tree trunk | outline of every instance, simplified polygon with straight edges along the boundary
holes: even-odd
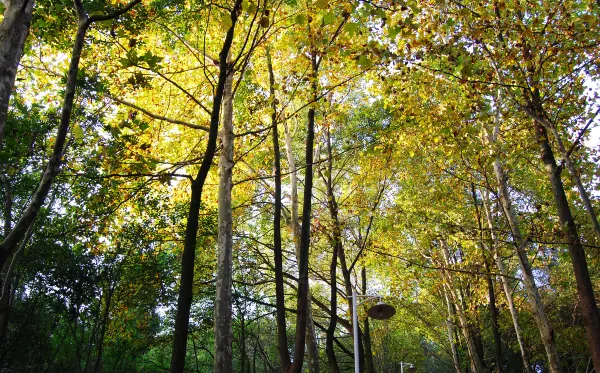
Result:
[[[26,39],[28,35],[31,21],[34,4],[34,0],[9,0],[3,2],[6,6],[4,13],[4,17],[0,26],[0,150],[3,146],[4,133],[10,99],[14,85],[19,63],[22,56]]]
[[[518,319],[518,315],[512,294],[512,290],[506,276],[506,270],[498,251],[497,242],[497,238],[494,231],[493,219],[492,218],[491,211],[488,200],[484,197],[483,202],[491,238],[493,255],[500,274],[499,278],[508,304],[516,336],[519,346],[522,358],[524,369],[526,373],[532,373],[531,366],[526,348],[525,348],[522,330]]]
[[[247,354],[246,339],[246,326],[245,313],[240,310],[240,343],[239,341],[240,349],[240,373],[246,373],[246,368],[249,373],[250,367],[249,363],[247,364],[248,359],[246,355]]]
[[[10,263],[8,262],[1,268],[0,275],[0,287],[1,291],[0,298],[0,346],[4,343],[8,328],[8,320],[10,309],[11,298],[12,274],[15,259],[22,250],[19,250],[14,254]],[[3,214],[4,224],[3,235],[5,236],[9,234],[12,228],[12,194],[10,190],[10,184],[6,175],[2,175],[1,177],[3,189]],[[0,147],[2,146],[0,142]]]
[[[317,338],[313,316],[311,296],[310,293],[310,285],[306,285],[308,286],[307,293],[308,291],[307,300],[307,316],[306,337],[307,359],[307,365],[309,373],[320,373],[319,352],[319,347],[317,342]]]
[[[42,178],[35,191],[29,204],[9,234],[5,236],[3,240],[0,244],[0,267],[4,267],[8,259],[25,234],[30,225],[32,225],[49,192],[54,179],[60,169],[62,157],[68,132],[73,104],[80,57],[82,52],[85,36],[90,24],[89,20],[87,18],[80,19],[77,32],[74,43],[67,79],[61,117],[59,127],[50,159],[43,173]]]
[[[334,192],[334,188],[332,176],[333,172],[333,157],[330,139],[330,134],[328,130],[327,135],[327,154],[328,158],[326,175],[320,174],[326,186],[327,202],[330,217],[333,223],[332,240],[332,245],[335,245],[339,260],[345,287],[345,291],[348,296],[352,294],[352,288],[351,275],[346,260],[342,237],[341,224],[339,220],[338,213],[339,208],[337,202]],[[359,339],[358,343],[359,351],[359,364],[360,372],[363,372],[365,367],[364,360],[365,357],[362,332],[359,325]],[[352,299],[348,297],[348,307],[352,310]]]
[[[299,263],[300,251],[300,239],[301,225],[298,219],[298,199],[297,172],[295,160],[293,153],[292,141],[292,137],[287,125],[287,121],[284,121],[285,138],[287,159],[290,169],[291,199],[291,211],[290,226],[295,248],[296,259]],[[313,317],[313,311],[309,285],[308,292],[307,325],[307,347],[308,369],[309,373],[320,373],[319,357],[319,353]]]
[[[567,242],[575,277],[588,342],[595,369],[600,371],[600,318],[598,314],[597,306],[587,264],[586,256],[580,241],[576,226],[570,210],[560,175],[561,170],[557,165],[551,148],[549,144],[545,127],[539,122],[534,120],[534,128],[540,151],[541,160],[545,167],[551,186],[561,226]],[[533,97],[535,106],[540,107],[539,93],[535,90]]]
[[[319,173],[326,186],[327,200],[327,205],[333,224],[333,229],[330,236],[330,244],[333,249],[333,256],[330,267],[331,287],[331,307],[330,324],[327,333],[327,343],[332,345],[327,351],[329,360],[329,364],[332,372],[339,372],[339,369],[333,348],[333,341],[335,329],[337,322],[337,258],[343,250],[341,231],[338,216],[338,206],[333,192],[332,177],[332,160],[331,139],[329,130],[327,130],[327,136],[326,141],[328,161],[325,166],[327,166],[326,175],[319,168]]]
[[[223,47],[219,55],[219,75],[213,102],[208,143],[201,166],[196,177],[192,182],[190,204],[188,215],[182,259],[182,267],[176,314],[172,353],[170,365],[170,373],[182,373],[185,366],[185,361],[190,311],[193,293],[194,265],[202,192],[204,184],[209,172],[216,149],[216,142],[225,82],[228,74],[232,74],[228,66],[227,60],[233,39],[235,26],[242,0],[236,0],[231,15],[232,24],[227,32]]]
[[[274,252],[275,281],[276,295],[277,348],[280,362],[283,371],[287,371],[291,364],[291,359],[288,348],[286,317],[283,265],[283,256],[281,242],[281,168],[276,106],[275,99],[275,87],[274,76],[270,53],[270,49],[267,48],[266,53],[270,87],[271,103],[271,120],[273,139],[275,178],[275,190],[274,213],[273,225],[274,235],[274,242],[273,246]]]
[[[93,372],[96,373],[100,372],[100,369],[102,364],[104,341],[107,327],[110,320],[110,316],[111,304],[116,284],[110,282],[109,284],[107,298],[106,296],[105,306],[102,319],[102,324],[99,338],[97,344],[97,351],[95,363]],[[117,282],[116,278],[114,281]]]
[[[301,237],[300,236],[301,247],[299,261],[299,272],[296,329],[294,360],[287,373],[300,373],[302,369],[305,349],[307,320],[308,296],[308,272],[310,240],[313,174],[314,131],[315,123],[315,108],[311,105],[308,111],[307,131],[307,135],[305,157],[305,185],[303,203],[303,213]],[[312,99],[316,102],[318,97],[317,80],[318,67],[316,54],[313,50],[311,58],[312,71],[314,78],[311,83]]]
[[[463,304],[464,300],[454,280],[453,275],[450,271],[443,271],[446,281],[446,288],[455,306],[456,312],[466,341],[471,364],[472,371],[475,373],[485,373],[485,364],[482,357],[479,353],[474,337],[471,326],[468,321],[464,309]],[[442,253],[444,258],[445,266],[449,267],[451,265],[449,252],[445,242],[441,241],[441,245]]]
[[[443,289],[447,305],[448,317],[446,322],[448,335],[449,340],[451,349],[451,355],[454,367],[457,373],[462,373],[460,365],[459,357],[458,352],[455,341],[456,329],[455,324],[456,316],[453,304],[450,296],[447,287],[444,287]]]
[[[233,244],[232,229],[232,180],[234,136],[233,131],[233,95],[232,88],[234,74],[231,70],[225,81],[223,93],[223,110],[222,127],[220,134],[222,147],[219,162],[220,178],[218,196],[218,251],[215,306],[214,311],[214,331],[215,335],[214,342],[215,349],[214,360],[214,373],[233,373],[232,340],[232,268],[233,264],[232,251]]]
[[[546,315],[534,278],[526,251],[527,243],[522,236],[510,199],[505,175],[500,161],[497,158],[494,162],[494,169],[499,186],[499,195],[502,206],[511,229],[515,245],[515,249],[520,265],[525,287],[531,307],[533,316],[539,329],[542,341],[544,345],[548,359],[551,373],[560,373],[559,357],[554,339],[554,331]]]
[[[499,328],[498,317],[498,310],[496,304],[496,299],[493,279],[489,274],[490,270],[489,269],[490,266],[486,258],[486,279],[488,286],[489,301],[490,315],[492,327],[492,331],[494,340],[494,353],[497,371],[499,373],[503,373],[502,352],[502,346]]]
[[[80,0],[75,0],[75,6],[78,17],[78,26],[72,51],[61,112],[61,116],[51,156],[45,168],[41,179],[29,203],[11,231],[0,243],[0,268],[4,267],[6,262],[33,223],[49,192],[54,180],[60,169],[70,122],[75,94],[75,90],[79,68],[79,63],[87,30],[92,23],[116,18],[129,10],[142,0],[133,0],[124,7],[104,15],[96,15],[89,18],[83,8]]]
[[[326,335],[326,352],[331,373],[339,373],[340,371],[337,361],[334,348],[334,339],[337,322],[337,257],[338,245],[332,245],[333,250],[330,267],[330,287],[331,285],[330,294],[330,301],[331,309],[330,320]]]
[[[375,373],[372,350],[371,349],[371,343],[369,323],[369,319],[367,316],[364,321],[364,337],[363,339],[364,343],[365,357],[366,367],[367,373]],[[362,288],[363,294],[368,294],[367,287],[367,283],[366,268],[363,267],[361,271],[362,284]]]
[[[513,238],[515,250],[521,270],[525,287],[533,316],[539,330],[549,363],[550,373],[560,373],[560,368],[559,358],[554,338],[554,331],[546,315],[534,278],[527,254],[526,250],[528,243],[522,236],[515,212],[512,205],[508,188],[507,177],[497,154],[494,154],[495,157],[493,165],[495,176],[498,184],[499,198],[506,218],[509,224]],[[496,144],[500,118],[499,109],[495,121],[495,127],[492,133],[486,130],[488,140],[491,145]],[[500,92],[498,96],[498,109],[501,106],[500,97]]]
[[[338,258],[340,262],[340,267],[342,271],[342,276],[344,281],[345,289],[347,295],[352,295],[352,286],[350,272],[348,268],[346,260],[344,247],[341,243],[341,232],[340,234],[340,244],[338,250]],[[362,331],[359,324],[358,329],[358,337],[359,359],[359,364],[360,372],[363,373],[365,368],[364,359],[365,354],[362,335]],[[349,309],[352,309],[352,298],[347,299]],[[339,221],[337,218],[337,211],[334,222],[335,221],[338,226],[340,226]],[[340,227],[337,228],[341,231]],[[337,204],[336,207],[337,210]]]
[[[551,125],[551,129],[556,139],[563,156],[566,165],[573,180],[574,180],[585,208],[587,212],[597,237],[600,241],[600,225],[598,221],[597,216],[594,210],[588,195],[582,183],[579,173],[576,169],[567,151],[564,147],[561,140],[557,130],[554,125]]]
[[[556,142],[561,153],[565,164],[572,178],[575,183],[591,223],[595,232],[597,238],[600,240],[600,225],[588,195],[579,176],[579,173],[572,161],[568,150],[566,149],[555,125],[540,115],[544,115],[541,109],[539,115],[533,113],[529,108],[524,111],[533,119],[535,123],[540,124],[544,126],[551,131],[556,140]]]
[[[483,234],[483,223],[476,190],[474,184],[471,184],[471,189],[476,215],[479,234],[479,245],[483,256],[486,272],[486,280],[488,287],[489,308],[494,344],[494,355],[498,373],[503,373],[502,354],[502,345],[500,335],[498,320],[498,310],[496,304],[496,299],[494,283],[490,273],[490,263],[488,262],[488,258],[484,251],[486,251]]]
[[[5,341],[8,329],[8,320],[10,312],[12,277],[9,273],[10,264],[7,262],[0,272],[0,276],[2,277],[2,295],[0,298],[0,347],[4,342]]]

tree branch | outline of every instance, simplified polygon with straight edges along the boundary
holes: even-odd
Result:
[[[187,122],[176,119],[170,118],[153,113],[147,110],[127,101],[123,100],[107,94],[110,99],[121,104],[132,108],[141,112],[154,119],[163,121],[175,124],[179,124],[185,126],[189,128],[202,130],[209,133],[209,128],[205,126],[192,124]]]

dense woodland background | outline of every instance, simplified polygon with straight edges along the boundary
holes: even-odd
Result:
[[[0,372],[283,372],[336,373],[354,370],[349,293],[380,294],[398,311],[390,321],[366,320],[367,302],[359,308],[361,372],[400,373],[400,361],[413,363],[418,372],[586,372],[600,369],[600,321],[594,293],[600,291],[600,227],[594,211],[600,211],[599,142],[600,2],[588,0],[421,0],[134,0],[130,3],[120,0],[3,0],[0,33],[0,237]]]

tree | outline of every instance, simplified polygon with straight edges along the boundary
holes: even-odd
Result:
[[[0,243],[0,267],[4,266],[8,259],[24,236],[27,230],[33,223],[48,194],[50,188],[57,174],[59,173],[65,145],[70,123],[80,60],[86,34],[89,28],[93,23],[115,19],[128,11],[140,2],[140,0],[134,0],[121,9],[113,10],[106,14],[98,14],[89,16],[86,12],[81,1],[75,1],[75,7],[78,18],[78,27],[71,56],[59,126],[55,140],[52,153],[44,170],[43,175],[37,187],[29,204],[11,230]]]
[[[34,0],[16,0],[5,2],[4,16],[0,25],[0,66],[2,66],[2,72],[0,76],[0,147],[2,147],[4,142],[5,127],[8,113],[9,103],[16,77],[19,63],[29,31],[34,5]]]
[[[219,72],[217,84],[213,99],[208,144],[199,170],[191,185],[191,197],[186,229],[185,242],[182,258],[182,273],[180,283],[174,334],[170,373],[184,372],[185,360],[190,309],[192,300],[192,289],[194,274],[194,264],[198,225],[198,218],[201,204],[202,192],[216,149],[216,141],[225,84],[228,74],[232,73],[227,62],[234,35],[235,26],[238,19],[238,13],[241,6],[241,0],[236,0],[231,13],[231,25],[228,30],[219,55]]]
[[[40,0],[32,7],[30,33],[8,100],[0,155],[4,264],[0,300],[0,369],[10,371],[72,371],[90,373],[142,371],[289,372],[349,371],[358,362],[364,371],[398,372],[399,362],[412,362],[420,371],[449,372],[590,371],[593,367],[593,337],[587,344],[584,299],[590,304],[599,274],[595,216],[599,149],[589,143],[597,111],[593,88],[598,76],[597,5],[574,2],[527,4],[512,0],[485,2],[339,1],[210,2],[153,0],[140,5],[110,5],[98,0],[72,7]],[[353,291],[380,294],[398,310],[396,316],[385,322],[365,318],[369,303],[359,309],[361,361],[354,363],[350,303],[343,300]],[[73,24],[79,27],[73,70],[65,71]],[[577,285],[587,282],[587,297],[579,297]]]

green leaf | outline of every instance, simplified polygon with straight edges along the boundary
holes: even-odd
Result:
[[[246,10],[248,14],[252,14],[256,12],[257,8],[257,5],[252,2],[250,2]]]
[[[335,19],[335,16],[333,12],[327,12],[323,17],[323,23],[324,25],[328,25],[333,23]]]
[[[348,36],[353,36],[357,34],[359,29],[359,25],[357,23],[349,22],[344,26],[345,31],[350,35]]]
[[[126,57],[128,61],[129,66],[137,65],[139,61],[139,58],[135,49],[131,49],[126,52]]]
[[[472,62],[470,58],[465,58],[461,66],[461,70],[460,71],[462,76],[466,78],[472,76],[473,74],[473,67]]]
[[[326,9],[328,6],[328,1],[326,0],[316,0],[315,5],[320,9]]]
[[[364,55],[360,55],[357,62],[360,67],[367,68],[371,66],[372,64],[372,62],[368,57]]]
[[[155,69],[156,68],[158,63],[162,60],[162,58],[155,55],[150,51],[147,51],[145,54],[139,57],[139,60],[142,61],[146,62],[151,69]]]
[[[221,28],[224,30],[230,30],[228,29],[232,26],[232,22],[230,14],[224,13],[221,17]]]
[[[398,25],[391,27],[388,30],[388,35],[390,39],[395,39],[402,29],[403,28]]]

